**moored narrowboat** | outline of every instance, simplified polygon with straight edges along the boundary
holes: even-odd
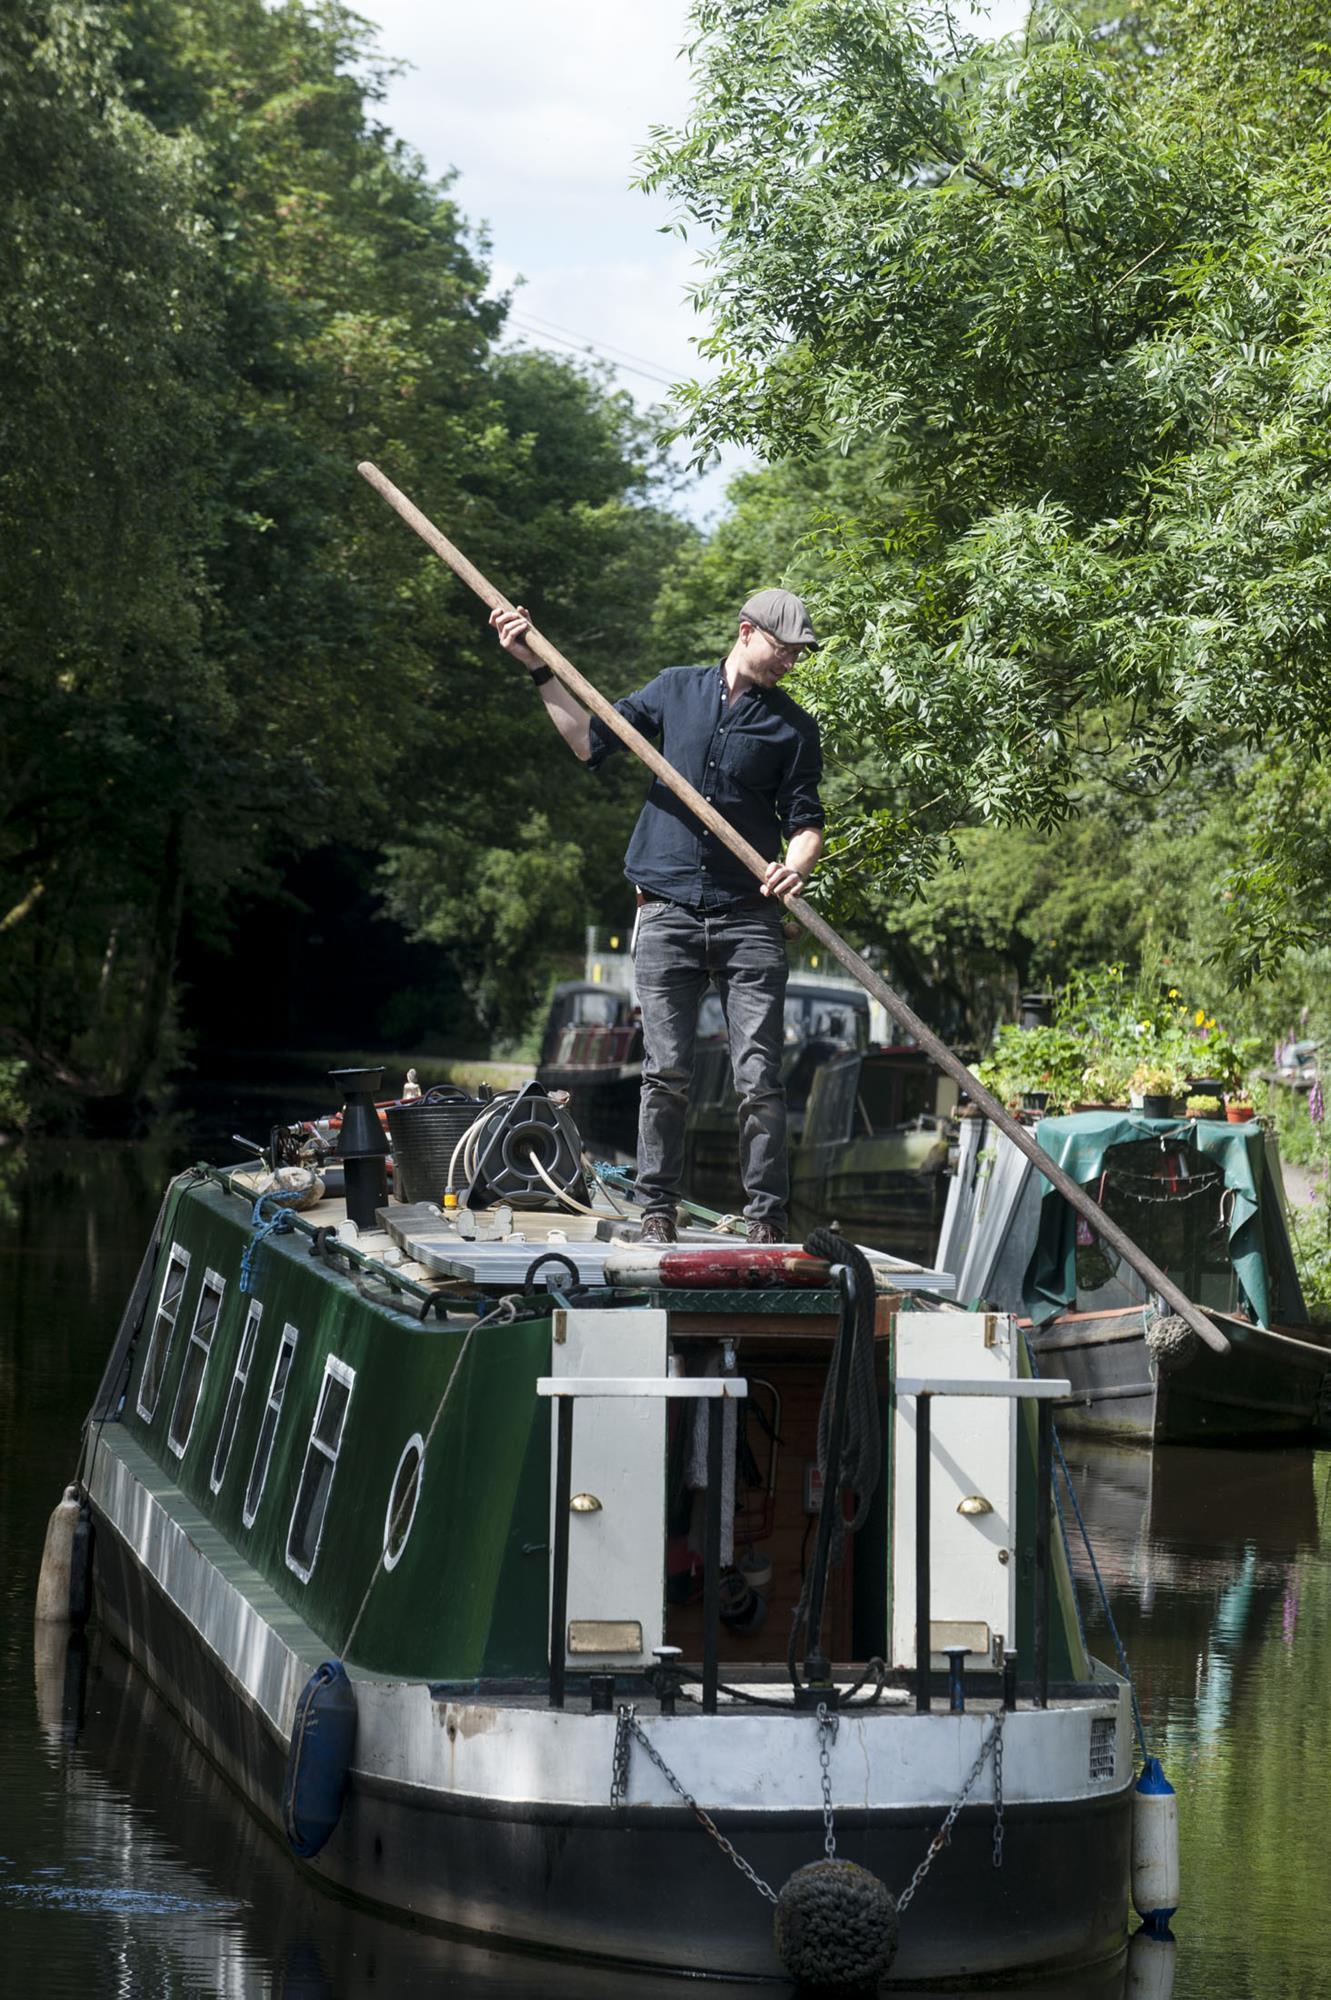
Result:
[[[86,1431],[80,1482],[94,1523],[97,1602],[106,1627],[312,1878],[418,1920],[546,1950],[691,1973],[779,1979],[791,1971],[803,1869],[834,1854],[845,1879],[886,1885],[893,1980],[980,1978],[1112,1959],[1126,1939],[1133,1736],[1127,1684],[1085,1654],[1060,1543],[1050,1533],[1048,1412],[1059,1385],[1030,1380],[1010,1317],[910,1305],[940,1274],[826,1239],[764,1251],[690,1231],[675,1251],[637,1245],[635,1224],[583,1186],[540,1209],[504,1199],[458,1213],[389,1201],[359,1230],[334,1196],[297,1215],[276,1206],[253,1171],[196,1169],[171,1185]],[[530,1103],[494,1111],[508,1138],[533,1133]]]
[[[936,1257],[963,1299],[1013,1313],[1023,1321],[1037,1368],[1069,1379],[1070,1391],[1058,1412],[1059,1429],[1146,1443],[1316,1440],[1325,1436],[1331,1417],[1331,1335],[1308,1319],[1290,1243],[1276,1142],[1260,1123],[1147,1117],[1140,1112],[1107,1110],[1041,1118],[1034,1131],[1042,1148],[1086,1190],[1226,1336],[1227,1352],[1215,1353],[1158,1306],[1137,1273],[1111,1251],[1006,1136],[979,1117],[964,1119]]]
[[[909,1045],[850,1050],[831,1055],[810,1078],[799,1147],[792,1164],[792,1210],[799,1220],[831,1215],[848,1235],[908,1258],[929,1258],[936,1243],[947,1199],[950,1149],[956,1130],[952,1115],[958,1096],[956,1083],[938,1071],[921,1049]]]

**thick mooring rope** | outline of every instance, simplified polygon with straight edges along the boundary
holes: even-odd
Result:
[[[876,1297],[872,1268],[861,1250],[832,1230],[814,1230],[804,1245],[806,1253],[852,1269],[855,1279],[853,1316],[844,1313],[828,1368],[817,1432],[817,1462],[823,1482],[823,1505],[833,1509],[828,1564],[830,1570],[841,1560],[847,1535],[856,1532],[867,1517],[881,1472],[881,1440],[874,1370],[874,1328]],[[833,1404],[843,1342],[850,1339],[853,1347],[839,1468],[828,1465]],[[797,1662],[800,1640],[807,1621],[814,1575],[807,1574],[793,1615],[788,1651],[788,1666],[792,1682],[798,1684]],[[848,1521],[842,1516],[841,1493],[848,1487],[854,1496],[854,1513]]]

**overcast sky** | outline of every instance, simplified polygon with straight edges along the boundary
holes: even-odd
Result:
[[[392,84],[383,113],[386,123],[421,152],[436,175],[458,169],[455,195],[465,215],[488,228],[496,289],[522,281],[514,300],[510,337],[568,352],[593,344],[603,358],[621,365],[621,384],[643,403],[663,399],[669,382],[691,375],[698,365],[689,342],[700,326],[686,298],[695,253],[692,246],[658,232],[670,217],[666,203],[631,190],[636,156],[654,123],[678,124],[688,111],[690,74],[679,54],[686,33],[687,0],[490,0],[360,0],[357,10],[380,26],[382,52],[412,65]],[[727,468],[703,481],[690,510],[705,518],[719,504]],[[1026,0],[994,0],[989,19],[996,33],[1018,25]]]

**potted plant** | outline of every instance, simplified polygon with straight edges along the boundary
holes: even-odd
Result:
[[[1187,1097],[1185,1106],[1186,1114],[1193,1119],[1218,1119],[1222,1116],[1223,1108],[1221,1099],[1217,1096],[1209,1094],[1194,1094]]]
[[[1227,1122],[1236,1123],[1244,1123],[1252,1120],[1255,1115],[1255,1106],[1251,1101],[1239,1096],[1227,1097],[1225,1114]]]
[[[1130,1078],[1131,1089],[1140,1094],[1142,1112],[1146,1117],[1167,1118],[1174,1114],[1174,1099],[1181,1086],[1182,1080],[1176,1068],[1161,1062],[1147,1062],[1138,1066]]]
[[[1087,1110],[1120,1108],[1127,1105],[1129,1097],[1129,1067],[1123,1062],[1107,1057],[1087,1065],[1082,1074],[1078,1108]]]
[[[1077,1100],[1084,1055],[1072,1036],[1052,1027],[1019,1028],[1009,1023],[998,1030],[992,1056],[977,1067],[977,1076],[1007,1105],[1035,1112],[1061,1108]]]

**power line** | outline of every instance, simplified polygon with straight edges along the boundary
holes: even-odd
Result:
[[[569,337],[553,332],[510,313],[508,322],[541,343],[552,343],[581,352],[593,352],[615,369],[633,373],[661,387],[668,389],[675,387],[672,379],[605,353],[598,344],[583,337]]]
[[[522,312],[527,321],[550,328],[555,332],[583,341],[588,345],[618,354],[644,368],[653,370],[659,373],[668,373],[666,365],[607,340],[597,342],[524,306]]]
[[[665,389],[672,389],[675,385],[674,379],[628,362],[620,360],[605,351],[599,344],[581,336],[566,336],[553,332],[510,313],[508,323],[541,342],[551,342],[580,352],[591,351],[607,361],[615,370],[634,373]]]

